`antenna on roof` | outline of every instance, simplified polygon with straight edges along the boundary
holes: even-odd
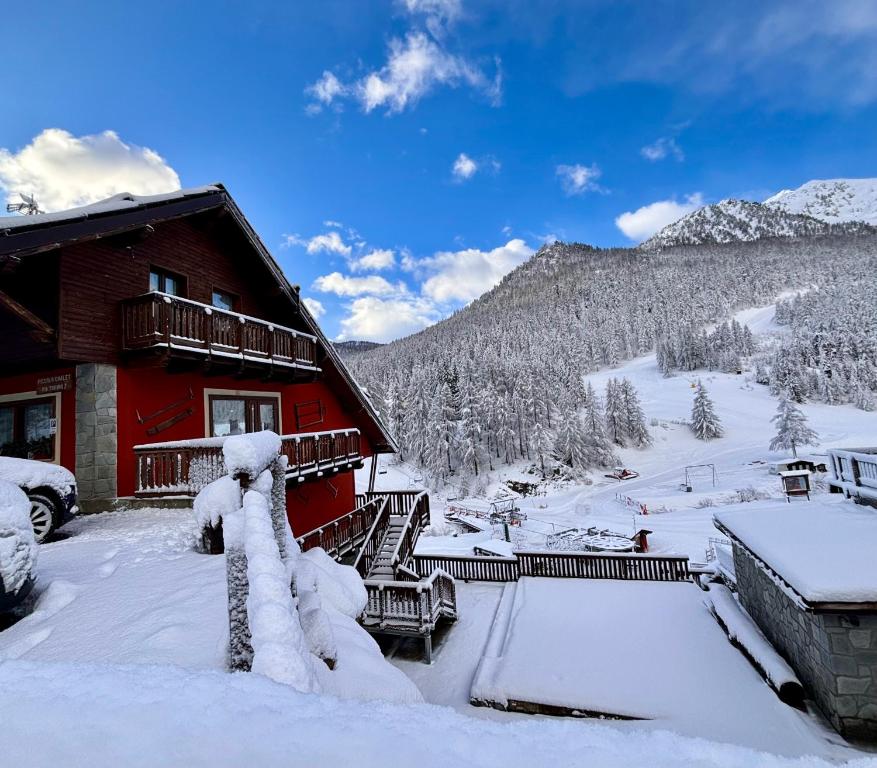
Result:
[[[16,203],[8,203],[6,209],[8,213],[21,213],[24,215],[30,215],[42,213],[33,195],[29,195],[24,193],[18,193],[22,202]]]

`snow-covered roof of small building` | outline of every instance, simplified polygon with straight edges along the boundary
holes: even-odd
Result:
[[[801,470],[790,470],[778,472],[781,477],[809,476],[811,474],[809,470],[803,469]]]
[[[717,512],[713,517],[718,528],[741,544],[762,562],[809,604],[842,603],[877,603],[877,568],[874,557],[874,543],[877,538],[877,510],[853,504],[840,496],[820,496],[811,501],[792,504],[778,500],[749,504]]]

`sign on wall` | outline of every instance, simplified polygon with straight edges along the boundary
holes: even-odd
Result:
[[[72,373],[65,373],[36,379],[36,390],[38,394],[46,394],[71,390],[73,383],[73,377]]]

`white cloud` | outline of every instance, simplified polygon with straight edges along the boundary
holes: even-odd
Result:
[[[287,247],[295,245],[306,247],[306,252],[313,255],[324,252],[338,254],[346,257],[350,255],[352,251],[352,247],[346,244],[338,232],[334,231],[330,231],[310,238],[303,238],[297,234],[289,235],[284,235],[285,239],[281,247]]]
[[[421,298],[411,298],[383,299],[370,296],[356,299],[348,306],[349,315],[341,320],[341,332],[338,336],[338,340],[353,339],[386,342],[415,332],[440,320],[440,314],[432,303]]]
[[[431,275],[422,286],[422,294],[437,302],[471,301],[496,285],[506,274],[529,258],[534,251],[522,240],[514,238],[505,245],[486,251],[472,248],[453,252],[438,252],[435,256],[417,261],[418,267]]]
[[[653,162],[662,160],[671,155],[679,162],[684,161],[684,154],[681,148],[673,137],[661,137],[651,144],[641,148],[640,153],[646,159]]]
[[[456,21],[462,14],[462,0],[402,0],[402,4],[409,14],[424,16],[426,25],[431,34],[438,39],[443,37],[448,27]]]
[[[595,163],[588,167],[580,164],[567,165],[563,164],[556,167],[556,175],[560,178],[562,186],[567,195],[578,195],[588,191],[599,191],[600,187],[595,183],[602,173]]]
[[[452,170],[455,177],[461,180],[469,179],[477,172],[479,167],[477,162],[467,155],[461,152],[454,162]]]
[[[646,239],[661,229],[704,205],[703,196],[698,192],[687,197],[685,201],[681,203],[675,200],[666,200],[658,201],[642,207],[635,211],[622,213],[615,220],[616,225],[628,238],[638,241]]]
[[[328,228],[335,228],[340,229],[344,226],[341,222],[333,220],[325,220],[323,223],[324,226]]]
[[[326,312],[324,305],[317,299],[306,297],[303,302],[314,318],[317,319],[321,318]]]
[[[0,147],[0,186],[9,201],[16,200],[21,192],[33,194],[43,211],[56,211],[91,203],[122,192],[144,195],[166,193],[180,188],[179,176],[158,153],[149,148],[126,143],[113,131],[77,137],[62,129],[50,128],[41,132],[26,146],[17,152]]]
[[[305,93],[312,97],[313,101],[305,108],[309,114],[317,114],[325,107],[329,106],[348,93],[348,88],[331,71],[326,70],[317,81],[305,88]]]
[[[497,67],[497,74],[493,80],[489,79],[482,70],[462,57],[451,53],[422,32],[410,32],[404,41],[397,38],[390,41],[388,61],[381,69],[370,73],[356,85],[356,94],[366,112],[370,112],[379,107],[385,107],[388,114],[397,113],[415,105],[422,97],[439,85],[454,87],[465,84],[486,94],[492,103],[497,104],[501,94],[501,76]]]
[[[395,255],[393,251],[388,249],[374,249],[349,263],[353,271],[379,270],[391,268],[395,265]]]
[[[366,294],[381,296],[404,294],[407,290],[403,283],[398,283],[394,286],[381,276],[373,275],[361,277],[351,277],[336,271],[327,275],[318,277],[313,284],[313,289],[326,293],[333,293],[340,296],[358,296]]]

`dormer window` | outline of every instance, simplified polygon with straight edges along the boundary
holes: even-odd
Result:
[[[182,296],[184,293],[183,287],[184,281],[181,277],[165,270],[154,267],[150,269],[149,286],[150,291],[157,291],[176,296]]]

